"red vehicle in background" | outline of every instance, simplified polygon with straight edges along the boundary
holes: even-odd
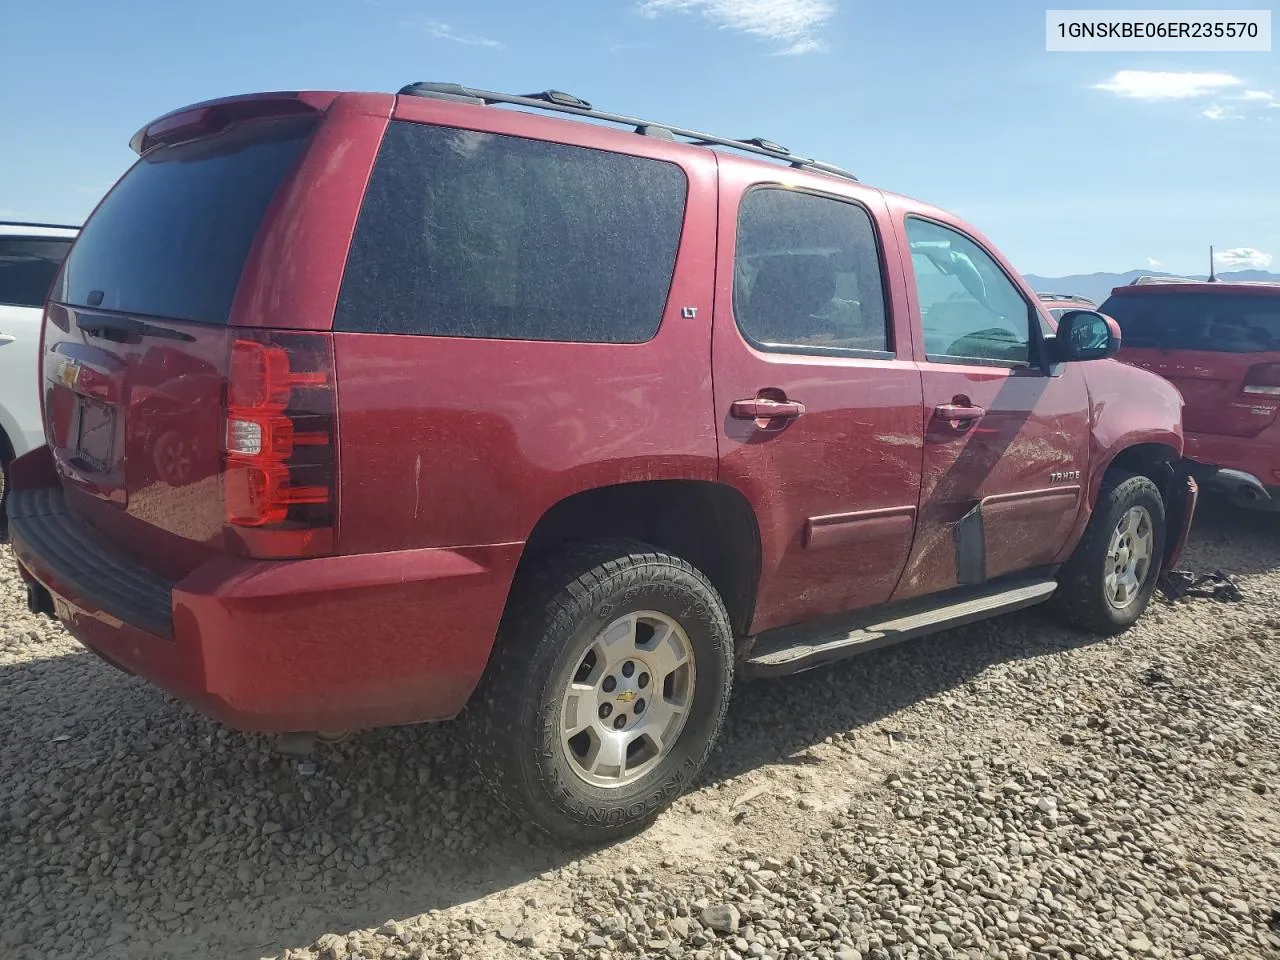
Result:
[[[1055,322],[1068,312],[1076,310],[1097,310],[1097,305],[1090,299],[1082,296],[1069,294],[1060,294],[1049,292],[1044,292],[1037,294],[1043,306],[1048,312]]]
[[[735,674],[777,676],[1045,600],[1084,629],[1113,634],[1134,623],[1186,538],[1196,487],[1182,475],[1181,398],[1164,380],[1113,360],[1118,332],[1104,316],[1078,309],[1052,323],[1033,292],[980,233],[938,208],[884,192],[765,140],[739,141],[599,111],[570,94],[506,95],[445,84],[413,84],[396,94],[275,93],[196,104],[149,123],[132,141],[140,156],[86,222],[45,309],[41,379],[46,446],[13,464],[12,539],[33,609],[55,613],[86,646],[225,722],[252,731],[328,731],[464,717],[477,763],[517,815],[569,840],[607,840],[646,825],[698,774],[720,731]]]
[[[1142,278],[1142,282],[1116,288],[1100,309],[1118,322],[1124,335],[1118,359],[1161,375],[1180,389],[1186,404],[1183,414],[1187,457],[1200,466],[1200,481],[1241,505],[1280,510],[1280,296],[1280,285],[1237,282],[1194,282]]]

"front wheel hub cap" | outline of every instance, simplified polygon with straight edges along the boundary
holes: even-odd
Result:
[[[1132,506],[1121,518],[1110,539],[1105,568],[1104,587],[1107,601],[1116,609],[1125,609],[1137,599],[1147,578],[1154,552],[1154,526],[1149,512],[1144,506]]]
[[[594,786],[612,788],[630,784],[652,770],[672,750],[686,722],[693,698],[695,662],[692,646],[684,629],[673,619],[657,611],[639,611],[613,620],[590,640],[560,701],[558,736],[570,768],[580,779]]]

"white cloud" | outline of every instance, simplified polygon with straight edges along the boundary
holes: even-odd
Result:
[[[1162,266],[1162,262],[1150,257],[1148,257],[1146,261],[1148,267],[1153,269],[1158,268]]]
[[[1216,104],[1214,104],[1200,112],[1206,118],[1213,121],[1232,119],[1242,119],[1241,115],[1224,108]]]
[[[800,40],[782,50],[778,51],[778,55],[787,56],[802,55],[808,53],[825,51],[826,45],[824,41],[814,38],[806,38]]]
[[[798,55],[824,50],[827,44],[815,34],[835,13],[835,0],[639,0],[639,11],[653,17],[667,12],[698,13],[722,28],[743,32],[781,45],[779,55]]]
[[[1094,88],[1125,98],[1149,101],[1192,99],[1209,95],[1243,85],[1243,81],[1230,74],[1207,72],[1173,72],[1121,70],[1104,83],[1095,84]]]
[[[1240,99],[1247,101],[1251,101],[1274,102],[1275,98],[1271,92],[1258,90],[1247,90],[1241,95]]]
[[[465,45],[482,47],[494,49],[503,49],[506,45],[499,41],[478,35],[460,34],[449,24],[437,21],[427,21],[419,24],[431,37],[450,41]]]
[[[1273,261],[1273,256],[1253,248],[1234,248],[1215,253],[1215,263],[1225,268],[1238,270],[1245,269],[1268,269]]]

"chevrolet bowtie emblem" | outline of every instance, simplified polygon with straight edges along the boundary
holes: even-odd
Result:
[[[628,703],[632,701],[636,698],[636,693],[633,691],[626,691],[617,695],[616,699],[621,702]]]

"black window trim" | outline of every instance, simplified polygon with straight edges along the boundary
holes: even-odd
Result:
[[[792,194],[804,194],[835,201],[857,207],[868,217],[877,254],[884,312],[885,336],[890,349],[885,350],[769,343],[756,339],[743,328],[735,303],[736,283],[731,283],[730,308],[738,332],[748,344],[761,352],[775,354],[875,360],[893,360],[900,359],[896,341],[893,309],[888,293],[887,260],[882,236],[873,211],[863,202],[854,198],[806,187],[797,187],[777,181],[760,181],[752,184],[743,191],[739,200],[735,227],[733,256],[730,263],[731,277],[736,269],[742,212],[748,197],[753,193],[763,190],[778,190]]]
[[[25,303],[17,303],[0,298],[0,306],[31,310],[41,310],[50,301],[54,289],[57,285],[61,270],[75,237],[64,237],[44,235],[36,236],[21,234],[5,234],[0,236],[0,244],[9,241],[21,241],[28,242],[35,241],[62,242],[67,245],[50,286],[50,290],[41,304],[33,305]]]
[[[913,219],[940,227],[962,236],[984,253],[1011,284],[1014,290],[1027,306],[1027,324],[1029,355],[1034,358],[1027,361],[1011,361],[988,358],[967,358],[925,353],[926,362],[952,366],[980,366],[995,367],[1016,370],[1029,368],[1049,375],[1050,371],[1041,358],[1045,357],[1044,333],[1037,308],[1026,296],[1020,284],[1006,271],[997,257],[984,245],[966,231],[952,224],[917,213],[906,213],[903,219],[904,237],[907,244],[908,261],[910,258],[910,242],[907,221]],[[923,313],[920,309],[918,280],[915,275],[915,266],[912,262],[911,267],[922,345],[924,341]]]

